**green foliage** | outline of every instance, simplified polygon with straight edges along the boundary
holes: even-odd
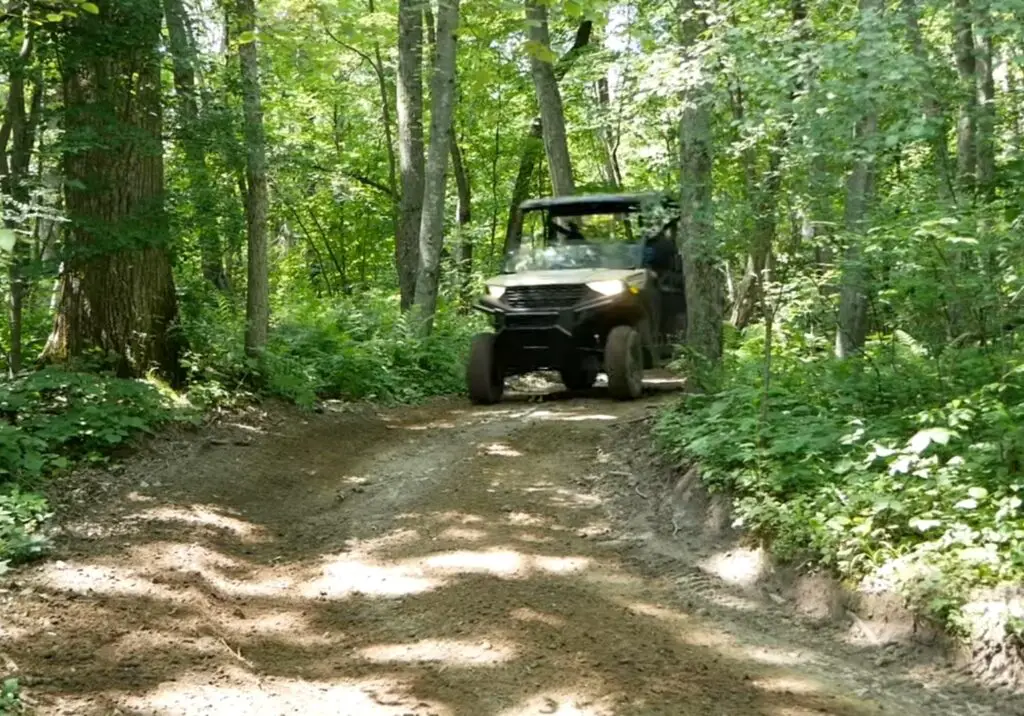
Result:
[[[479,328],[477,320],[450,310],[441,310],[430,337],[418,338],[406,315],[401,314],[395,296],[368,294],[358,300],[340,299],[333,302],[311,300],[280,307],[265,354],[258,360],[245,357],[239,345],[240,324],[222,315],[211,321],[198,320],[189,326],[193,350],[187,361],[194,381],[190,397],[200,403],[226,397],[234,388],[255,386],[267,394],[310,406],[317,398],[336,398],[390,402],[411,402],[430,396],[462,391],[464,379],[464,356],[470,333]]]
[[[662,417],[656,432],[660,443],[679,463],[699,462],[708,488],[733,494],[738,523],[772,540],[775,551],[784,559],[812,561],[853,579],[889,569],[916,602],[939,617],[954,620],[957,606],[972,586],[1024,579],[1024,354],[1005,364],[983,348],[965,348],[934,358],[903,336],[879,337],[860,360],[839,362],[818,350],[821,342],[808,335],[778,330],[771,388],[763,393],[762,331],[751,330],[745,342],[730,353],[726,381],[717,393],[690,397]]]
[[[25,709],[21,698],[19,681],[14,678],[7,678],[0,683],[0,714],[6,715],[11,714],[19,714],[24,713]]]
[[[0,509],[0,573],[10,564],[41,556],[49,546],[44,530],[49,516],[46,500],[40,495],[22,490],[20,486],[39,484],[45,476],[70,467],[77,461],[104,461],[112,451],[140,433],[145,433],[170,420],[186,418],[192,413],[168,391],[148,382],[119,379],[105,375],[50,368],[25,375],[0,385]]]

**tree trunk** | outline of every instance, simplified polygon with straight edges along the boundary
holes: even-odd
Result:
[[[237,0],[236,8],[240,34],[239,57],[241,69],[246,157],[246,219],[248,243],[245,351],[250,355],[259,356],[265,348],[269,331],[269,274],[267,236],[268,192],[264,129],[259,71],[258,45],[255,39],[256,25],[255,0]]]
[[[953,13],[955,55],[959,82],[959,112],[957,132],[957,179],[965,194],[972,194],[975,186],[977,169],[976,138],[977,105],[978,93],[976,66],[976,58],[971,17],[971,0],[954,0],[954,15]]]
[[[196,53],[189,30],[189,19],[182,0],[164,0],[164,10],[168,31],[177,109],[176,138],[183,152],[189,179],[189,198],[198,235],[201,267],[204,278],[222,292],[228,288],[219,233],[215,224],[210,220],[215,213],[215,201],[212,184],[207,167],[205,143],[198,125],[199,109],[196,87]]]
[[[604,153],[602,166],[605,182],[612,191],[616,192],[621,191],[623,181],[617,153],[619,139],[610,119],[610,98],[609,83],[607,77],[602,77],[596,83],[596,89],[599,107],[602,113],[602,121],[598,128],[598,135]]]
[[[27,292],[24,274],[29,260],[30,246],[25,237],[27,218],[22,215],[30,197],[26,180],[29,174],[36,129],[41,111],[42,97],[42,75],[38,75],[34,84],[30,103],[31,113],[26,113],[25,92],[26,69],[33,50],[33,36],[29,30],[24,36],[19,54],[11,59],[8,77],[9,87],[4,121],[0,134],[0,186],[13,205],[4,210],[4,228],[19,234],[12,248],[8,271],[10,286],[10,344],[8,356],[8,370],[12,376],[22,370],[22,350],[23,302]],[[20,34],[24,30],[21,22],[13,22],[10,27],[13,33]]]
[[[858,145],[858,155],[847,178],[844,224],[851,241],[845,252],[840,282],[840,299],[835,351],[837,358],[844,359],[862,351],[867,333],[867,310],[868,306],[867,273],[861,245],[866,231],[868,211],[874,192],[874,176],[872,156],[877,130],[877,111],[874,98],[869,97],[864,106],[864,113],[855,127],[855,139]],[[870,45],[882,9],[881,0],[860,0],[861,32],[868,34],[864,45]],[[861,66],[866,68],[870,64],[865,62]],[[870,80],[864,76],[865,85]]]
[[[976,130],[977,134],[977,180],[979,196],[988,201],[994,198],[995,182],[995,132],[996,116],[994,70],[994,29],[992,25],[991,10],[986,1],[977,8],[977,16],[976,28],[978,36],[977,48],[978,102]]]
[[[955,200],[955,181],[951,169],[947,140],[948,130],[948,123],[932,77],[933,62],[925,46],[919,24],[919,11],[915,0],[902,0],[902,7],[905,18],[908,38],[913,53],[921,71],[926,77],[922,91],[922,106],[925,116],[929,122],[932,135],[932,152],[939,179],[939,192],[948,199]]]
[[[126,3],[98,0],[99,14],[82,13],[69,27],[60,48],[63,75],[65,146],[64,154],[66,210],[70,223],[56,322],[43,356],[61,362],[95,350],[110,361],[121,375],[141,376],[155,366],[173,381],[179,380],[180,337],[175,330],[177,306],[167,242],[168,232],[163,203],[163,161],[159,46],[162,14],[159,3]]]
[[[682,250],[687,310],[687,328],[686,337],[689,347],[711,365],[719,364],[722,354],[724,302],[718,242],[714,230],[712,136],[712,112],[707,103],[713,95],[710,79],[699,65],[702,61],[695,48],[707,25],[694,0],[681,0],[683,45],[689,55],[687,64],[700,71],[700,80],[692,83],[683,96],[683,110],[680,127],[681,173],[680,210],[680,234],[683,238]]]
[[[398,15],[399,24],[398,43],[398,77],[396,111],[398,122],[399,161],[401,180],[398,239],[396,243],[396,264],[403,311],[413,304],[419,261],[419,239],[424,196],[423,92],[422,88],[423,32],[422,0],[399,0]]]
[[[504,245],[504,255],[518,250],[521,243],[524,217],[519,205],[530,197],[530,182],[536,170],[536,165],[544,150],[542,138],[543,126],[541,117],[536,117],[531,124],[528,135],[523,143],[519,166],[510,202]],[[582,52],[589,44],[592,28],[592,21],[584,21],[578,27],[572,47],[560,58],[554,68],[555,79],[559,81],[566,75]]]
[[[461,283],[465,293],[468,289],[472,273],[473,251],[473,243],[468,231],[472,218],[471,203],[471,186],[468,173],[464,164],[463,156],[456,137],[453,124],[449,131],[449,143],[452,168],[455,179],[457,191],[457,225],[456,264],[461,277]]]
[[[459,0],[440,0],[437,15],[436,59],[431,80],[431,115],[430,140],[425,171],[423,207],[419,235],[419,268],[416,281],[414,305],[416,309],[419,330],[424,334],[430,333],[437,302],[441,251],[443,242],[443,231],[446,177],[454,102],[456,45],[456,35],[459,19]]]
[[[547,14],[547,7],[538,0],[526,0],[526,17],[528,25],[528,36],[532,46],[530,53],[530,64],[541,116],[543,142],[548,161],[553,192],[557,196],[574,194],[575,189],[566,131],[563,105],[553,64],[550,58],[551,54]]]

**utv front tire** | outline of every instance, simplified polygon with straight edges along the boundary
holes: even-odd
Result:
[[[644,358],[640,334],[631,326],[622,325],[612,329],[607,338],[605,349],[605,366],[608,379],[609,394],[614,398],[621,400],[632,400],[641,396],[643,385],[643,366]]]
[[[469,396],[472,403],[480,405],[487,405],[499,402],[502,396],[504,387],[504,376],[497,358],[495,349],[496,337],[493,333],[482,333],[474,336],[471,343],[469,359],[467,367],[467,384]]]

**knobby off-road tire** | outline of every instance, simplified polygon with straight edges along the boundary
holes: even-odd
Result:
[[[504,390],[504,376],[497,358],[495,349],[496,337],[493,333],[481,333],[473,337],[467,367],[467,384],[469,396],[472,403],[480,405],[487,405],[496,403],[500,401]]]
[[[631,326],[617,326],[609,333],[605,348],[605,366],[608,378],[609,393],[613,398],[621,400],[632,400],[641,396],[643,384],[643,352],[640,334]]]
[[[560,373],[561,380],[564,386],[570,391],[580,391],[592,388],[597,378],[597,371],[580,364],[570,366],[563,367]]]

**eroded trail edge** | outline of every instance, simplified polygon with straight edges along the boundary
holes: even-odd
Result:
[[[456,400],[410,409],[312,415],[280,410],[220,424],[198,435],[160,439],[116,474],[78,475],[81,494],[68,504],[56,558],[8,579],[0,604],[0,657],[20,676],[38,713],[97,714],[319,714],[512,716],[518,714],[803,715],[1024,713],[1019,703],[953,684],[916,663],[880,662],[881,653],[843,644],[841,631],[802,626],[777,603],[734,592],[702,574],[685,524],[668,530],[679,546],[668,557],[649,532],[650,498],[619,452],[616,435],[672,396],[660,393],[634,403],[612,403],[598,393],[587,397],[515,397],[494,408],[476,409]]]

